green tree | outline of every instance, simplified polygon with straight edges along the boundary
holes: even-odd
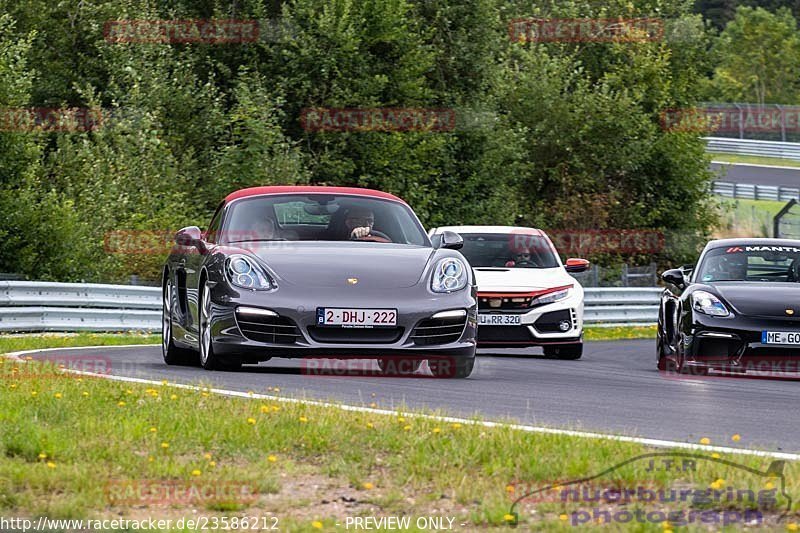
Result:
[[[714,49],[718,65],[714,71],[711,87],[714,95],[721,101],[742,101],[763,103],[797,103],[800,84],[800,38],[796,20],[788,9],[780,9],[774,14],[762,8],[739,7],[734,18],[721,33]]]

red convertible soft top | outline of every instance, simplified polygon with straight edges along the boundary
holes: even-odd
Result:
[[[366,188],[346,187],[322,186],[262,186],[243,189],[234,192],[227,195],[224,201],[227,203],[240,198],[269,194],[296,194],[301,193],[337,194],[362,196],[380,198],[399,202],[406,204],[403,200],[396,196],[385,192]]]

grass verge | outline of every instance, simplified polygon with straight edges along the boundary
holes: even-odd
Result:
[[[714,238],[757,237],[771,237],[773,233],[773,220],[775,215],[785,206],[787,202],[764,200],[732,199],[725,198],[720,201],[720,222],[714,233]]]
[[[783,166],[800,167],[800,161],[789,159],[773,157],[751,156],[723,153],[711,153],[712,160],[733,163],[742,163],[772,166]]]
[[[170,530],[192,530],[175,525],[182,518],[217,520],[259,516],[259,521],[247,530],[269,530],[276,516],[278,531],[342,530],[357,517],[410,516],[410,531],[430,529],[419,517],[437,517],[458,532],[508,527],[512,501],[537,488],[597,474],[653,450],[637,444],[525,432],[508,428],[443,422],[397,413],[393,415],[353,412],[274,400],[225,398],[207,392],[61,375],[36,360],[23,363],[0,359],[0,516],[88,519],[172,519]],[[753,503],[635,502],[623,506],[613,500],[562,503],[557,490],[526,497],[517,510],[522,528],[549,531],[569,530],[579,522],[591,529],[653,531],[669,530],[691,511],[708,513],[708,522],[688,524],[687,531],[719,530],[725,515],[757,507]],[[608,472],[584,486],[617,494],[620,487],[651,489],[658,487],[706,490],[740,489],[777,491],[781,478],[770,478],[744,470],[767,471],[770,459],[698,453],[689,469],[680,457],[668,468],[659,456],[653,469],[648,457]],[[620,523],[621,511],[649,510],[674,518],[668,525],[657,519],[631,524]],[[777,495],[777,505],[763,507],[771,520],[788,501]],[[131,344],[127,336],[112,341],[101,335],[94,340],[111,344]],[[786,479],[797,479],[798,464],[786,466]],[[727,529],[737,529],[743,524],[732,520]],[[0,351],[7,351],[9,345],[0,342]]]
[[[584,328],[584,339],[587,341],[608,341],[630,339],[655,339],[656,335],[656,325],[648,326],[601,327],[593,326],[588,326]]]

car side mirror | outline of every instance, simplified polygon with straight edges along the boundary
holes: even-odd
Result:
[[[665,271],[661,275],[661,279],[665,282],[673,285],[681,289],[685,287],[685,281],[684,274],[683,270],[679,269],[670,269]]]
[[[566,271],[575,273],[582,272],[586,271],[589,267],[590,263],[589,261],[581,258],[568,258],[564,266]]]
[[[440,246],[441,248],[457,250],[462,248],[464,243],[463,239],[458,233],[451,231],[443,231],[441,234]]]
[[[200,228],[196,226],[189,226],[191,227],[186,227],[178,231],[175,236],[175,242],[181,246],[195,246],[200,242],[202,242],[202,234]]]

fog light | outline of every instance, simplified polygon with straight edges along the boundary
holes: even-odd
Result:
[[[567,331],[571,328],[571,324],[570,321],[566,320],[562,320],[559,324],[559,329],[562,331]]]

